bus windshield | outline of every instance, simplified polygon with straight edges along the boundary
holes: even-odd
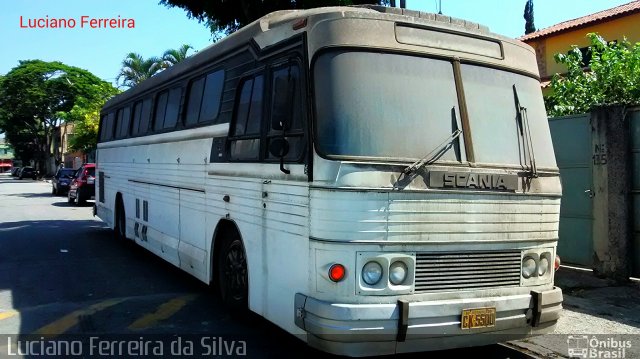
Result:
[[[314,74],[316,105],[316,141],[320,154],[331,156],[360,157],[405,161],[422,158],[458,130],[462,128],[453,65],[449,60],[383,53],[334,51],[321,54],[315,63]],[[523,165],[522,136],[518,130],[518,114],[514,93],[514,85],[517,90],[521,106],[526,107],[537,162],[537,166],[556,168],[539,82],[530,77],[485,67],[463,64],[461,70],[470,121],[470,130],[477,162],[504,165]],[[466,162],[463,137],[459,136],[457,140],[437,153],[436,162]]]

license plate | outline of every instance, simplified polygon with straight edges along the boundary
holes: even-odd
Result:
[[[461,325],[461,329],[471,329],[478,328],[491,327],[495,326],[496,316],[496,310],[493,306],[492,308],[483,308],[467,309],[463,309],[462,314]]]

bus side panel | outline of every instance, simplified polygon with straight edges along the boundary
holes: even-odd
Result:
[[[262,255],[262,207],[261,194],[262,180],[255,178],[220,176],[209,176],[206,189],[207,215],[206,223],[211,224],[211,238],[213,238],[213,232],[219,221],[226,218],[234,222],[238,229],[244,245],[247,259],[249,283],[249,306],[252,311],[262,315],[265,311],[262,292],[264,280],[261,272],[267,273],[266,264]],[[213,285],[218,285],[217,278],[213,277]],[[226,164],[217,164],[214,166],[225,166]],[[215,240],[224,240],[222,236]]]
[[[229,218],[237,225],[244,244],[247,257],[249,276],[249,306],[251,310],[263,316],[289,332],[299,334],[304,333],[293,323],[293,310],[295,293],[308,291],[309,275],[308,205],[309,191],[307,182],[267,180],[263,178],[249,178],[240,175],[236,177],[212,176],[207,187],[207,223],[215,223],[223,218]],[[277,175],[280,169],[272,164],[246,164],[254,167],[252,173],[263,173],[267,178],[271,171]],[[215,166],[246,166],[245,164],[218,164]],[[228,203],[223,200],[225,195],[229,196]],[[211,237],[216,226],[212,226]]]
[[[305,333],[297,327],[293,321],[294,298],[296,293],[308,291],[310,266],[309,259],[309,191],[308,182],[279,182],[273,181],[264,185],[263,190],[267,195],[263,202],[266,206],[263,212],[265,233],[263,255],[266,260],[266,267],[270,269],[266,277],[267,288],[264,299],[268,305],[268,310],[265,316],[276,324],[292,333],[299,334]]]
[[[174,188],[163,187],[151,185],[149,188],[149,202],[148,209],[150,222],[147,234],[147,248],[161,257],[173,264],[179,266],[178,252],[179,234],[179,190]]]

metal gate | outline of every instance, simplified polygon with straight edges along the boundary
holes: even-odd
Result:
[[[632,263],[632,275],[636,277],[640,277],[640,108],[629,109],[627,114],[629,122],[631,133],[632,176],[633,214],[633,237],[631,261]]]
[[[561,203],[559,231],[558,253],[562,259],[563,263],[573,264],[590,268],[593,262],[593,237],[592,182],[592,163],[593,163],[590,116],[589,114],[582,115],[550,118],[549,123],[557,162],[560,172],[563,192]]]

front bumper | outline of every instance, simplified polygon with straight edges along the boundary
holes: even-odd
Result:
[[[296,325],[306,331],[309,345],[334,354],[355,356],[378,355],[422,351],[441,350],[453,348],[485,345],[553,332],[562,308],[562,291],[558,288],[542,292],[532,292],[528,294],[493,297],[415,302],[400,301],[392,304],[342,304],[325,302],[297,293],[295,299],[295,319]],[[496,322],[494,327],[461,330],[461,315],[462,309],[496,307]]]
[[[64,192],[68,191],[70,187],[70,184],[64,184],[60,183],[56,185],[57,190]]]

